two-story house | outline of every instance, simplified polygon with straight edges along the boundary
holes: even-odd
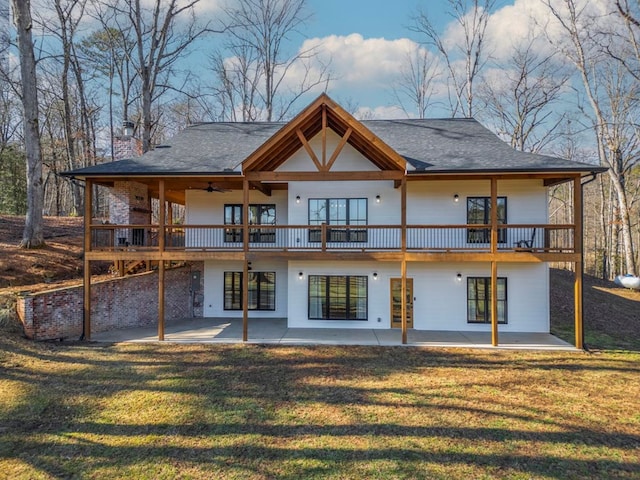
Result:
[[[575,344],[582,348],[582,233],[581,214],[583,177],[597,174],[601,167],[514,150],[473,119],[378,120],[358,121],[324,94],[287,123],[209,123],[190,126],[169,141],[143,156],[68,172],[86,182],[85,289],[85,331],[91,332],[91,262],[99,260],[142,260],[159,262],[159,339],[164,335],[165,262],[184,261],[199,265],[195,277],[202,276],[203,294],[197,316],[243,318],[245,340],[249,337],[248,318],[285,317],[290,327],[401,329],[403,343],[409,330],[491,331],[493,345],[498,345],[498,332],[549,332],[549,262],[572,262],[575,266]],[[572,182],[574,221],[570,224],[549,224],[548,188],[563,182]],[[107,186],[113,190],[112,221],[105,225],[91,222],[93,184]],[[185,206],[185,222],[175,225],[171,213],[174,204]],[[150,198],[160,201],[157,222],[151,223]]]

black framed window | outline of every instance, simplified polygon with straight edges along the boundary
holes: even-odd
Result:
[[[366,226],[368,222],[367,212],[368,208],[367,198],[331,198],[327,199],[309,199],[309,225],[319,227],[323,224],[335,226],[327,229],[327,242],[367,242],[367,228],[352,228],[359,226]],[[309,242],[320,242],[322,238],[321,228],[309,230]]]
[[[248,277],[248,310],[260,310],[273,311],[276,309],[275,302],[275,272],[249,272]],[[224,272],[224,310],[242,310],[242,286],[243,272]]]
[[[248,208],[249,218],[248,225],[276,225],[276,208],[275,204],[252,204]],[[227,204],[224,208],[224,221],[225,225],[242,225],[243,221],[243,204]],[[255,228],[249,229],[249,241],[253,243],[275,243],[275,229]],[[225,242],[243,242],[242,229],[238,228],[225,228]]]
[[[368,317],[368,276],[343,276],[309,275],[308,311],[309,319],[314,320],[357,320],[366,321]]]
[[[467,197],[467,224],[481,224],[486,225],[491,223],[491,197]],[[467,228],[467,243],[489,243],[491,236],[491,230],[488,228]],[[497,197],[497,218],[498,224],[507,225],[507,197]],[[498,243],[506,243],[506,229],[498,228]]]
[[[468,312],[467,323],[491,323],[491,277],[467,277],[467,296]],[[498,323],[503,324],[507,324],[507,282],[505,277],[497,277],[497,301]]]

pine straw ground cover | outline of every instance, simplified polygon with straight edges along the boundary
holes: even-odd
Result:
[[[139,344],[113,345],[34,343],[6,334],[0,340],[0,476],[13,479],[68,478],[214,478],[218,479],[401,478],[479,479],[484,478],[640,478],[640,353],[608,352],[598,354],[406,348]]]

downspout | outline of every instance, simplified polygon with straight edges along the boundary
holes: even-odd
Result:
[[[582,234],[580,235],[581,245],[579,245],[581,254],[582,269],[581,270],[581,293],[583,306],[582,333],[581,331],[583,350],[588,352],[590,351],[585,341],[584,311],[584,221],[581,222],[582,228]],[[591,178],[581,183],[581,190],[582,188],[581,196],[580,213],[581,219],[584,219],[584,186],[594,181],[597,176],[597,172],[591,172]]]

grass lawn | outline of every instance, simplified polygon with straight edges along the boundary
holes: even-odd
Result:
[[[494,479],[568,478],[640,479],[640,354],[636,352],[570,353],[363,347],[292,347],[243,345],[169,345],[151,344],[110,346],[30,342],[6,333],[0,340],[0,477],[15,479],[66,478],[208,478],[225,479],[391,478]]]

